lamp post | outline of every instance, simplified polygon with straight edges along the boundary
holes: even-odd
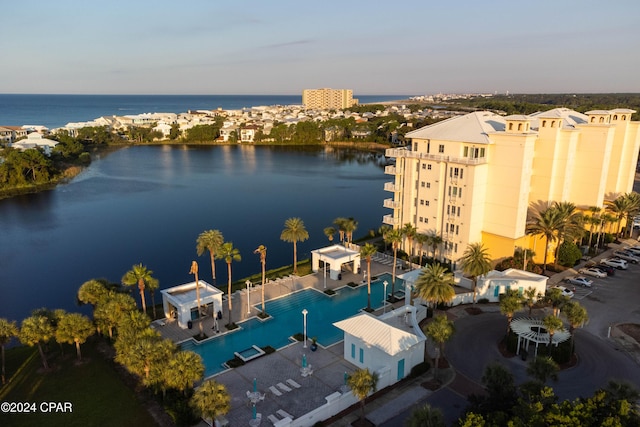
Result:
[[[324,289],[326,289],[326,269],[327,265],[326,261],[323,260],[323,269],[324,285]]]
[[[247,291],[247,314],[250,314],[250,291],[251,281],[249,280],[246,281]]]
[[[302,311],[303,317],[303,348],[307,348],[307,320],[306,322],[308,312],[307,309],[303,309]]]
[[[385,280],[383,283],[384,288],[383,301],[383,314],[387,313],[386,312],[386,298],[387,300],[386,294],[387,296],[386,291],[388,284],[387,280],[386,282]]]

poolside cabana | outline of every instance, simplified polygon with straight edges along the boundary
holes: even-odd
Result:
[[[336,245],[338,244],[311,251],[312,257],[312,272],[318,272],[320,267],[320,261],[330,266],[330,278],[334,280],[338,280],[342,269],[342,265],[353,262],[353,269],[354,273],[360,272],[360,253],[341,245]]]
[[[195,280],[194,281],[163,290],[161,291],[163,302],[163,308],[167,319],[176,319],[180,327],[184,329],[188,327],[190,321],[198,319],[198,303]],[[215,316],[218,312],[222,310],[222,298],[223,292],[203,280],[199,280],[200,306],[202,317],[208,316]]]

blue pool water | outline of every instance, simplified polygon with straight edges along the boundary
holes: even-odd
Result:
[[[190,350],[202,356],[205,367],[205,377],[216,374],[224,370],[223,363],[233,358],[235,353],[255,345],[259,347],[271,346],[278,349],[290,344],[289,337],[303,331],[303,319],[302,310],[307,308],[307,337],[316,337],[319,345],[328,346],[343,340],[343,332],[331,324],[356,314],[367,305],[367,285],[356,288],[346,287],[339,289],[335,296],[328,296],[314,289],[307,289],[293,293],[287,296],[266,302],[266,311],[273,317],[263,322],[254,318],[240,323],[241,330],[213,338],[203,343],[197,344],[191,340],[180,345],[183,350]],[[375,309],[382,307],[384,289],[383,281],[390,282],[386,292],[390,292],[391,274],[384,274],[371,284],[371,306]],[[396,289],[402,288],[402,281],[396,278]]]

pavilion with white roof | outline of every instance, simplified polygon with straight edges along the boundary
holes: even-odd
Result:
[[[188,328],[188,322],[198,319],[198,302],[196,286],[196,282],[194,281],[166,289],[161,291],[163,302],[163,307],[165,315],[167,319],[176,319],[180,327],[184,329]],[[199,285],[200,305],[202,316],[209,315],[215,316],[220,311],[222,311],[222,291],[203,280],[198,280]]]
[[[343,264],[347,264],[353,262],[353,271],[357,273],[360,269],[360,253],[341,245],[336,244],[331,246],[311,251],[312,259],[312,271],[315,272],[319,271],[321,261],[330,266],[330,278],[334,280],[338,280]]]

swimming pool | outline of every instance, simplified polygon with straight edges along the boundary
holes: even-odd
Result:
[[[335,295],[329,296],[315,289],[306,289],[266,302],[266,311],[273,318],[263,321],[253,318],[239,324],[240,330],[210,339],[202,343],[187,341],[181,345],[181,349],[193,351],[202,357],[205,367],[205,378],[224,371],[223,363],[234,358],[234,353],[250,348],[254,345],[261,347],[269,346],[278,349],[290,344],[289,337],[303,331],[303,309],[307,309],[307,337],[317,337],[317,342],[324,347],[343,340],[343,332],[331,324],[356,314],[367,305],[367,285],[356,288],[346,286],[338,290]],[[379,276],[377,280],[371,283],[371,304],[374,309],[382,307],[385,280],[391,283],[391,275],[386,273]],[[402,280],[396,278],[396,289],[402,286]],[[388,285],[387,292],[391,291]]]

